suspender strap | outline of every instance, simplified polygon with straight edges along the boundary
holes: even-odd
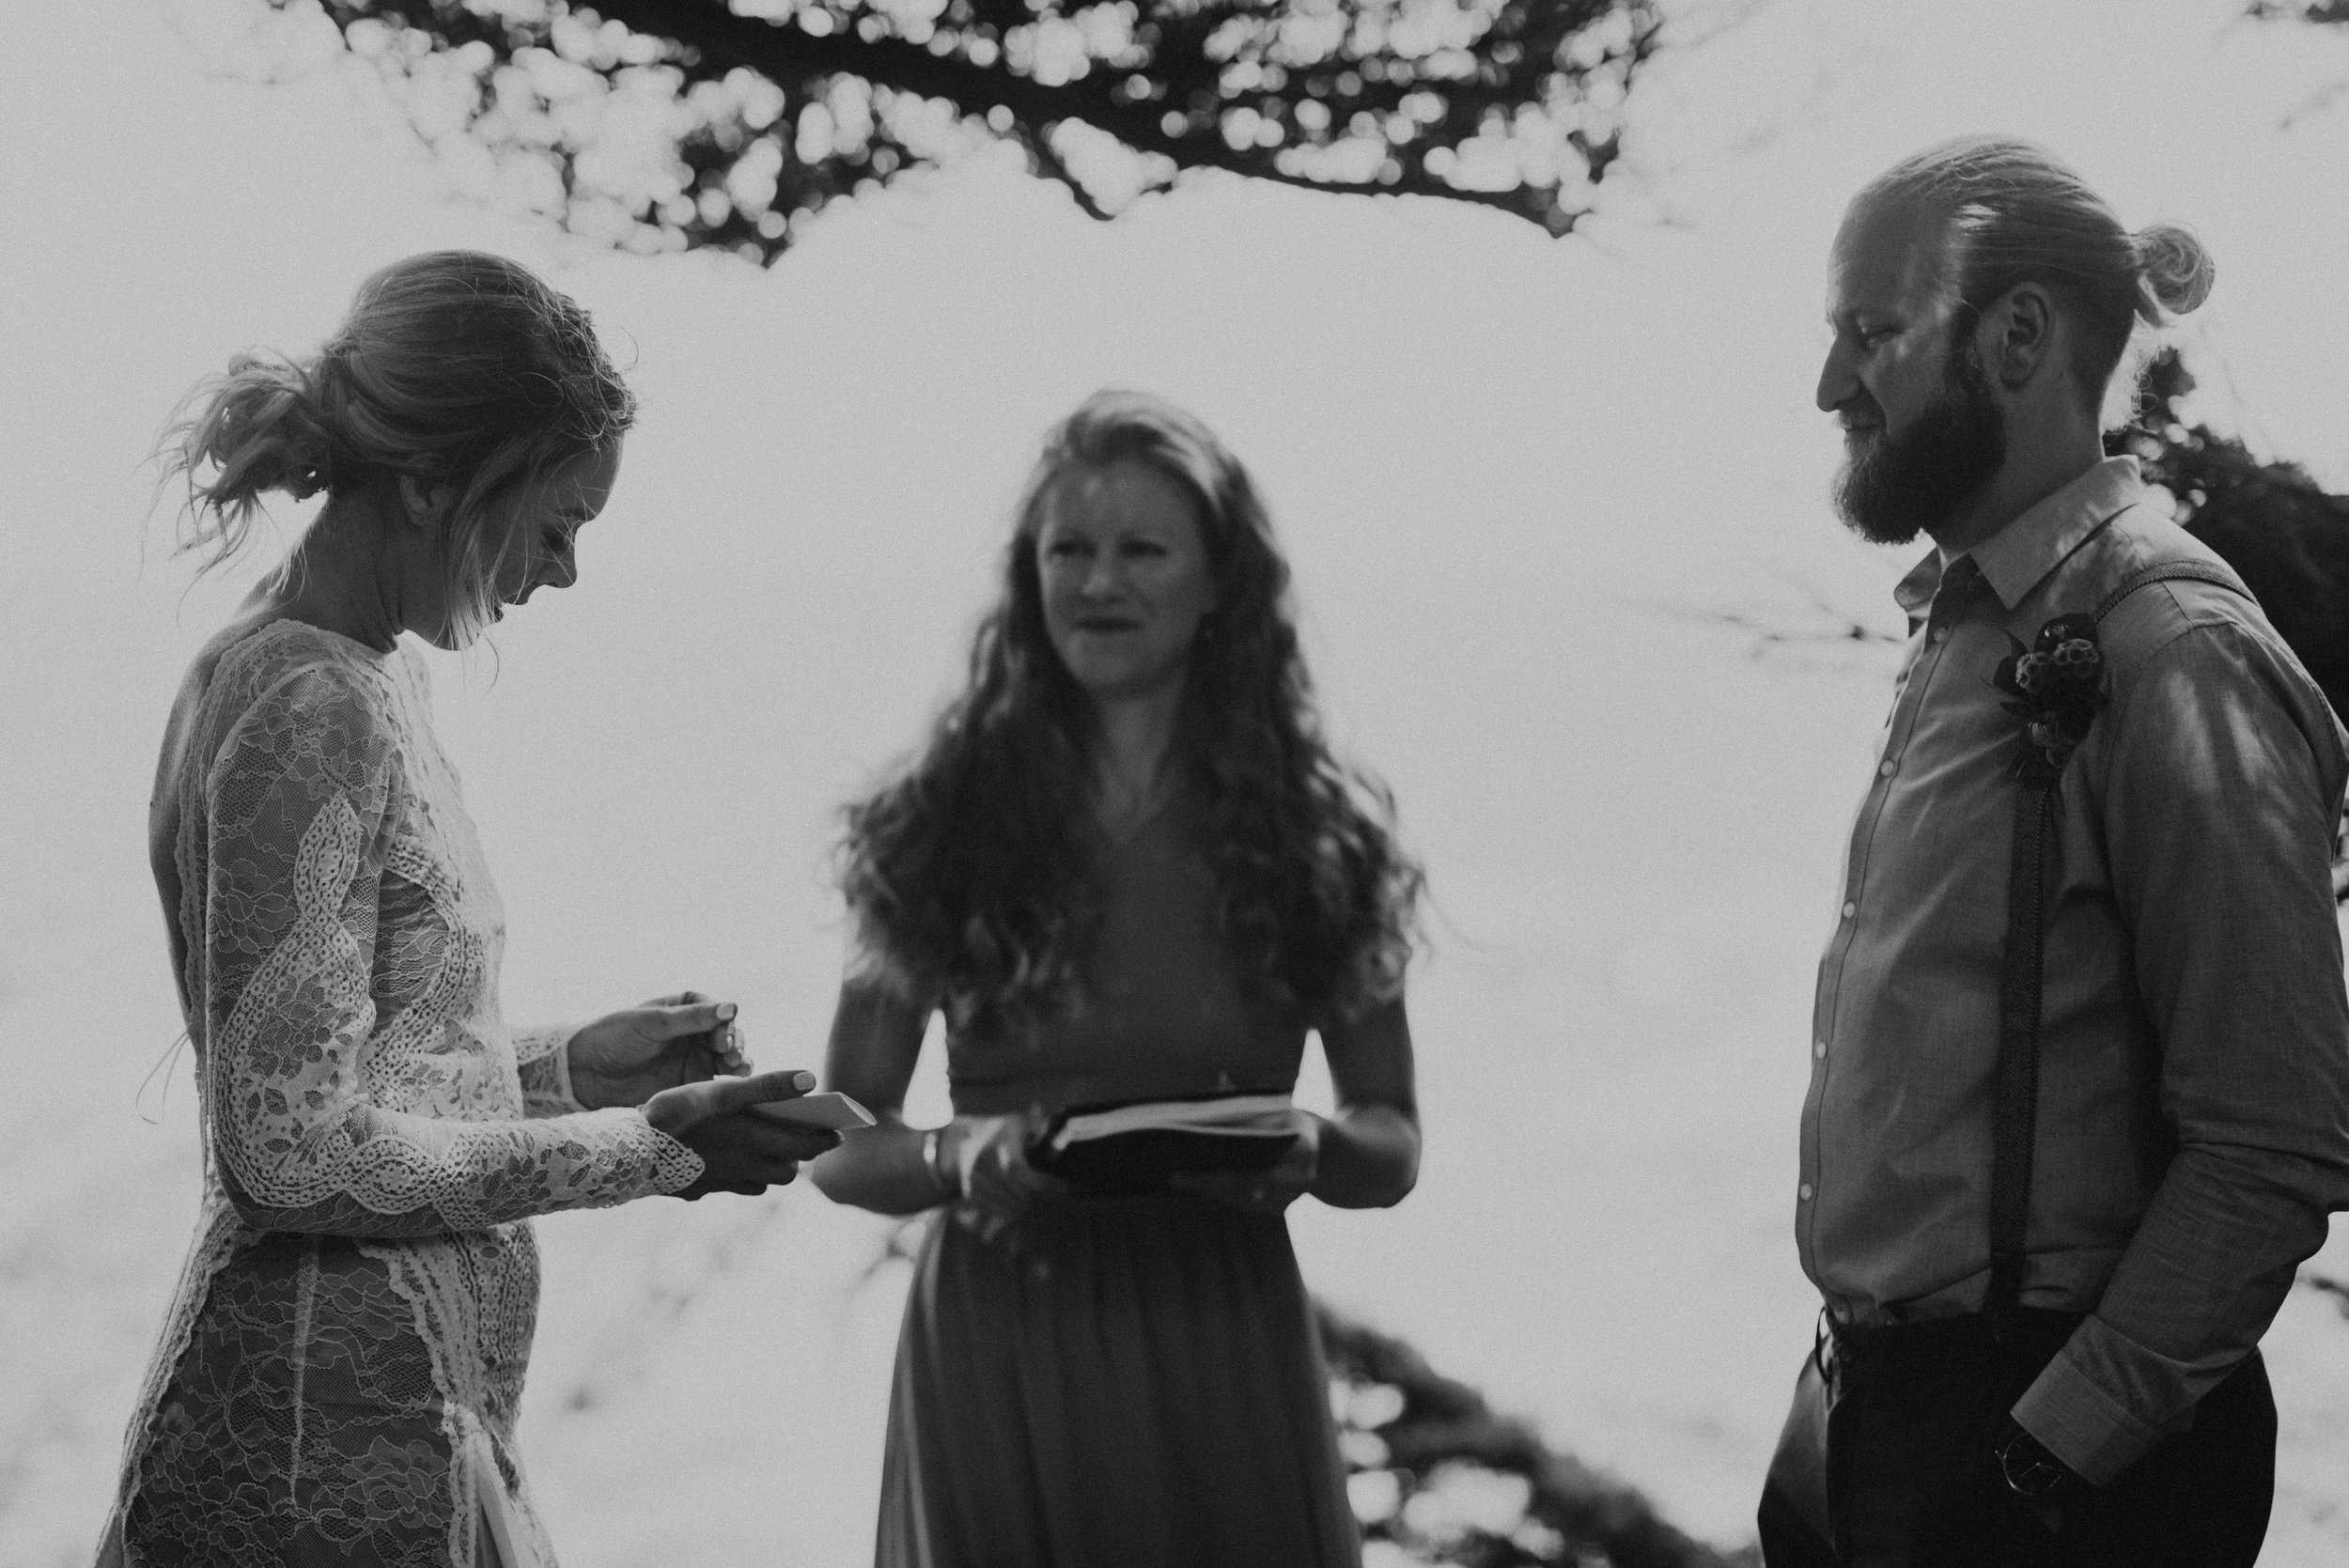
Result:
[[[1999,1044],[1994,1078],[1993,1164],[1990,1195],[1991,1270],[1987,1306],[1994,1316],[2004,1320],[2019,1306],[2024,1272],[2033,1157],[2048,873],[2054,857],[2058,796],[2054,779],[2028,781],[2019,786],[2010,866],[2007,933],[2003,946],[1999,993]]]
[[[2123,600],[2140,589],[2158,582],[2181,580],[2200,581],[2232,592],[2256,604],[2254,596],[2236,573],[2221,563],[2182,560],[2155,564],[2142,568],[2123,581],[2098,604],[2093,616],[2100,625]]]
[[[1989,1207],[1991,1263],[1986,1309],[2002,1330],[2019,1308],[2024,1278],[2034,1146],[2047,903],[2056,857],[2060,800],[2057,778],[2029,778],[2018,786],[1999,989],[1999,1044],[1994,1078],[1993,1158]],[[2184,560],[2155,564],[2125,578],[2096,608],[2093,618],[2101,624],[2129,595],[2161,581],[2196,580],[2253,598],[2237,575],[2217,563]]]

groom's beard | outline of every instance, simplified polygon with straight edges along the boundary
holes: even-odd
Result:
[[[1908,544],[1921,532],[1937,534],[1989,484],[2006,456],[2006,433],[1971,340],[1953,346],[1942,388],[1933,403],[1898,434],[1881,427],[1872,442],[1848,459],[1835,480],[1834,502],[1838,513],[1852,530],[1875,543]]]

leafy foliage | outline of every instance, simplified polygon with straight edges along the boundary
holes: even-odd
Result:
[[[1408,1344],[1346,1320],[1323,1305],[1317,1311],[1354,1507],[1369,1543],[1365,1563],[1440,1563],[1478,1568],[1565,1563],[1573,1568],[1734,1568],[1759,1560],[1753,1552],[1726,1557],[1667,1525],[1641,1493],[1546,1447],[1528,1423],[1494,1414],[1474,1389],[1438,1374]]]
[[[2329,495],[2295,464],[2261,462],[2239,442],[2181,420],[2177,407],[2195,383],[2174,349],[2165,349],[2147,368],[2131,425],[2106,437],[2108,451],[2138,455],[2150,480],[2163,485],[2178,499],[2182,524],[2221,555],[2253,591],[2273,625],[2320,685],[2337,712],[2349,713],[2349,496]]]
[[[1623,103],[1658,39],[1657,0],[600,0],[594,9],[558,0],[268,0],[373,68],[402,101],[416,130],[474,185],[493,186],[582,233],[641,251],[722,245],[765,262],[786,248],[804,218],[837,198],[1008,142],[1097,218],[1200,168],[1333,192],[1417,194],[1486,205],[1566,233],[1620,151]]]
[[[2349,23],[2349,0],[2253,0],[2248,13],[2257,20],[2288,20],[2317,23]]]

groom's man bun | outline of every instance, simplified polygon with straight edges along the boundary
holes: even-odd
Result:
[[[2164,222],[2149,225],[2133,235],[2143,286],[2153,303],[2174,317],[2190,313],[2205,302],[2216,281],[2216,265],[2195,232],[2181,224]],[[2161,324],[2162,318],[2140,303],[2139,313],[2150,324]]]
[[[1948,225],[1947,282],[1970,313],[1979,313],[2014,286],[2035,282],[2054,295],[2073,323],[2077,340],[2071,368],[2087,396],[2099,400],[2139,319],[2156,327],[2202,304],[2215,282],[2216,267],[2198,237],[2183,225],[2157,222],[2133,234],[2068,164],[2039,144],[2015,137],[1973,136],[1949,140],[1913,155],[1888,170],[1862,192],[1855,206],[1896,205],[1936,214]]]

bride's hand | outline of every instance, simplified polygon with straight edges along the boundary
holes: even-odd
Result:
[[[966,1222],[973,1224],[983,1240],[989,1239],[1041,1203],[1073,1195],[1075,1188],[1058,1178],[1035,1170],[1028,1161],[1027,1147],[1045,1119],[1039,1111],[1019,1114],[957,1117],[941,1133],[941,1161],[955,1171]]]
[[[745,1037],[735,1021],[737,1006],[689,989],[600,1017],[578,1029],[568,1043],[568,1069],[574,1097],[588,1110],[640,1106],[661,1091],[720,1076],[744,1076],[750,1071]]]
[[[799,1096],[815,1087],[815,1074],[783,1069],[758,1075],[701,1080],[660,1091],[644,1105],[644,1117],[653,1127],[680,1141],[704,1160],[703,1175],[676,1196],[692,1201],[714,1190],[754,1195],[795,1179],[801,1163],[838,1147],[838,1132],[775,1120],[757,1111],[760,1106]]]
[[[1278,1214],[1311,1188],[1318,1170],[1321,1137],[1328,1124],[1321,1117],[1299,1109],[1290,1112],[1297,1138],[1278,1163],[1263,1171],[1185,1172],[1168,1177],[1173,1188],[1255,1212]]]

